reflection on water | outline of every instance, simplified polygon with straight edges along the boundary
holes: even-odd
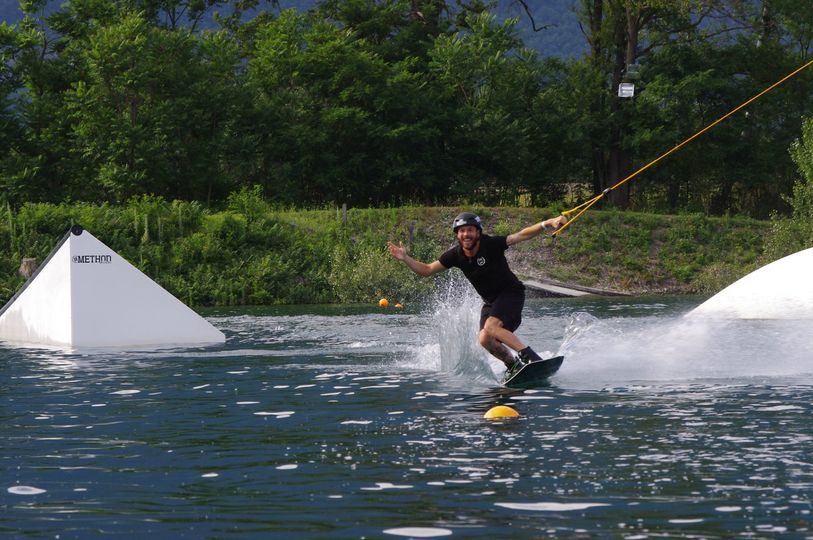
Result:
[[[803,537],[811,535],[813,366],[807,326],[794,322],[742,321],[701,326],[681,316],[693,306],[688,299],[594,299],[529,301],[519,335],[540,350],[567,355],[561,371],[546,387],[522,391],[499,388],[500,365],[476,346],[478,301],[467,294],[443,293],[432,307],[404,312],[372,309],[298,308],[217,313],[209,319],[229,337],[222,348],[147,352],[81,351],[68,352],[0,349],[3,434],[0,532],[9,537],[257,537],[359,538],[402,537],[518,538]],[[483,412],[498,403],[520,410],[519,419],[483,421]]]

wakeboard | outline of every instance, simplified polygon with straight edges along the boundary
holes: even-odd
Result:
[[[564,360],[564,356],[558,356],[552,358],[531,362],[523,366],[515,373],[503,381],[504,386],[512,388],[529,388],[540,385],[546,382],[549,377],[556,373]]]

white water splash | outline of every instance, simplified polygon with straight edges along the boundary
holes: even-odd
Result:
[[[571,347],[600,320],[586,312],[576,312],[569,317],[565,330],[564,340],[559,348],[557,355],[563,355],[567,356]]]
[[[813,342],[809,337],[813,331],[813,321],[763,320],[714,320],[698,318],[617,318],[601,320],[584,313],[575,313],[568,322],[565,339],[559,353],[567,356],[557,380],[570,384],[601,386],[618,381],[660,381],[763,376],[813,375]]]
[[[484,350],[478,343],[479,323],[482,301],[467,281],[460,277],[450,276],[437,290],[426,311],[426,316],[429,321],[429,330],[424,339],[426,344],[417,349],[414,360],[421,366],[434,369],[465,379],[487,384],[494,384],[504,369],[503,365]]]

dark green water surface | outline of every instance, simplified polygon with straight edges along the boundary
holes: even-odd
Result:
[[[519,335],[541,352],[566,354],[565,365],[547,387],[514,392],[498,387],[501,369],[476,346],[477,300],[465,295],[419,309],[311,307],[214,311],[206,316],[228,336],[225,347],[133,352],[0,348],[0,432],[0,536],[7,538],[430,538],[813,538],[811,510],[813,491],[813,339],[806,323],[753,321],[699,322],[683,318],[695,299],[614,299],[529,301]],[[519,410],[520,418],[501,421],[483,420],[485,410],[502,403]]]

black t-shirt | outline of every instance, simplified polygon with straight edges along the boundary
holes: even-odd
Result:
[[[483,234],[480,238],[479,249],[475,256],[470,258],[465,255],[460,245],[451,248],[440,256],[439,261],[445,268],[455,267],[460,268],[482,298],[489,303],[494,301],[498,295],[507,290],[524,290],[524,286],[511,270],[505,257],[505,252],[508,247],[506,236],[497,236],[493,237]]]

